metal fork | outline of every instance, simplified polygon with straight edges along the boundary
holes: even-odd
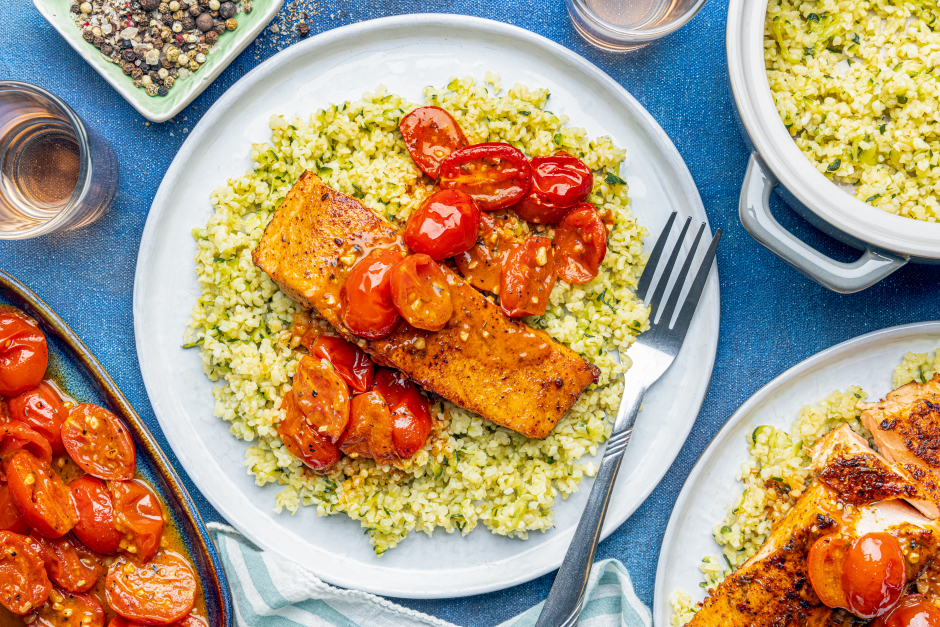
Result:
[[[578,623],[590,572],[615,481],[626,449],[630,441],[638,412],[645,392],[657,381],[673,362],[684,340],[713,262],[722,231],[718,229],[709,245],[674,324],[670,325],[705,228],[704,222],[700,227],[689,252],[677,274],[665,306],[661,308],[681,247],[692,222],[688,217],[671,252],[648,304],[651,309],[649,319],[650,329],[639,335],[627,353],[634,363],[625,377],[625,388],[614,426],[586,506],[565,557],[535,627],[572,627]],[[657,241],[636,289],[636,296],[645,303],[662,258],[667,241],[676,219],[674,211]]]

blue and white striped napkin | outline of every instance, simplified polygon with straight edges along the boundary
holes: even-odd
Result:
[[[209,523],[208,527],[216,545],[230,585],[238,627],[408,627],[426,625],[437,627],[457,627],[442,620],[395,604],[374,595],[358,591],[341,589],[325,584],[301,565],[264,553],[233,528],[216,523]],[[600,561],[593,566],[588,589],[589,599],[581,616],[580,627],[652,627],[650,612],[636,596],[628,572],[618,560]],[[534,627],[543,602],[504,623],[497,627]]]

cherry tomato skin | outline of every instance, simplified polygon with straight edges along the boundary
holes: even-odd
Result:
[[[458,150],[445,159],[440,168],[440,185],[444,190],[455,189],[463,191],[470,195],[481,211],[491,211],[511,206],[518,202],[529,190],[532,173],[530,164],[522,152],[507,143],[482,143]]]
[[[350,409],[350,396],[348,386],[328,363],[314,356],[307,356],[302,358],[293,379],[292,388],[294,399],[306,418],[306,422],[318,433],[336,442],[342,434],[349,419]]]
[[[52,450],[47,440],[41,435],[21,422],[16,421],[7,423],[0,428],[0,479],[6,479],[6,468],[12,458],[22,450],[26,450],[47,464],[51,464],[52,458]]]
[[[842,574],[842,587],[847,599],[849,611],[862,618],[869,619],[882,615],[892,608],[902,596],[906,579],[906,562],[900,545],[894,537],[884,533],[869,533],[853,541],[847,552]]]
[[[283,397],[282,406],[285,411],[285,417],[278,425],[278,432],[284,444],[290,452],[308,466],[318,471],[326,470],[336,464],[342,456],[338,447],[329,437],[320,434],[308,424],[291,391]]]
[[[22,422],[40,434],[49,442],[53,453],[59,453],[64,451],[60,433],[61,425],[68,413],[59,395],[53,386],[44,381],[36,387],[10,399],[8,403],[11,420]]]
[[[0,488],[0,530],[26,535],[30,534],[31,528],[17,507],[10,492],[8,485],[2,485]]]
[[[579,203],[564,219],[556,229],[553,244],[553,251],[557,276],[568,283],[575,284],[587,283],[596,277],[607,250],[607,235],[605,227],[593,205],[586,203]]]
[[[124,557],[119,557],[109,567],[105,586],[107,602],[114,611],[129,620],[144,625],[166,625],[181,620],[189,614],[194,606],[197,582],[194,570],[186,558],[175,552],[163,550],[154,556],[148,564],[140,566]]]
[[[845,537],[835,534],[820,537],[810,549],[807,559],[807,571],[811,586],[824,605],[834,608],[848,608],[848,602],[842,587],[842,578],[843,566],[850,542]]]
[[[337,374],[357,393],[366,392],[371,387],[374,376],[374,364],[365,352],[357,346],[338,337],[324,336],[319,336],[308,348],[311,354],[322,359],[327,359],[333,366]]]
[[[402,118],[399,128],[411,157],[421,170],[432,179],[437,180],[442,161],[454,151],[467,146],[467,141],[458,123],[447,111],[438,107],[429,106],[417,108]]]
[[[903,597],[890,612],[869,623],[869,627],[940,627],[940,610],[920,594],[910,594]]]
[[[32,538],[41,548],[45,567],[50,579],[59,587],[70,592],[84,592],[93,587],[102,573],[103,569],[95,554],[78,541],[71,533],[56,539],[47,539],[33,532]]]
[[[534,236],[528,238],[511,251],[503,260],[500,293],[500,306],[506,315],[513,318],[544,314],[556,279],[554,259],[551,248],[551,240],[543,237]]]
[[[14,456],[7,467],[7,478],[11,494],[16,505],[30,526],[43,537],[58,538],[69,532],[78,520],[77,512],[69,489],[52,469],[50,465],[34,456],[24,449]]]
[[[381,394],[383,398],[390,408],[394,408],[404,401],[407,395],[411,392],[412,388],[417,389],[410,379],[401,372],[391,368],[380,367],[377,371],[373,388]]]
[[[138,480],[126,480],[108,482],[114,510],[113,518],[115,528],[125,535],[119,549],[145,561],[151,558],[158,551],[164,524],[164,517],[160,499],[146,483]]]
[[[581,160],[566,153],[561,152],[548,157],[535,157],[531,159],[532,181],[528,193],[513,209],[522,218],[530,222],[548,224],[555,224],[563,220],[570,208],[587,199],[592,191],[593,183],[593,173]]]
[[[341,289],[340,297],[341,305],[341,316],[345,325],[353,335],[368,339],[380,339],[392,334],[400,324],[402,320],[391,299],[390,269],[404,256],[399,250],[388,249],[374,252],[362,259],[354,266]]]
[[[0,307],[0,395],[11,397],[16,396],[39,385],[43,378],[48,364],[48,350],[46,338],[36,322],[21,312],[10,307]]]
[[[350,425],[341,442],[341,448],[344,452],[370,457],[380,464],[388,464],[396,459],[392,437],[392,420],[388,405],[380,393],[374,389],[367,393],[358,395],[353,398]]]
[[[46,601],[52,589],[52,585],[45,571],[40,550],[34,541],[29,537],[6,531],[0,531],[0,602],[13,613],[23,615],[40,606]]]
[[[191,614],[182,619],[165,627],[209,627],[204,618]],[[139,623],[130,621],[122,616],[118,615],[109,623],[108,627],[144,627]]]
[[[61,433],[63,444],[71,459],[87,473],[100,479],[114,481],[134,478],[136,458],[134,444],[128,429],[119,418],[105,408],[89,403],[83,403],[72,409],[62,426]]]
[[[475,244],[480,221],[480,210],[468,194],[458,190],[444,190],[431,195],[421,207],[410,216],[403,234],[404,243],[415,253],[423,253],[435,260],[441,260],[465,252]]]
[[[392,428],[392,438],[396,453],[402,460],[411,457],[425,444],[432,429],[432,420],[428,401],[420,392],[417,386],[399,371],[387,368],[379,368],[374,389],[382,395],[391,410]]]
[[[102,481],[88,474],[68,484],[78,513],[78,521],[72,530],[76,537],[91,550],[101,554],[112,555],[117,553],[123,534],[114,526],[114,509],[110,492]]]
[[[453,314],[453,305],[449,287],[444,274],[439,265],[426,254],[415,254],[407,257],[393,267],[391,273],[391,292],[394,305],[405,320],[415,328],[432,331],[438,331],[444,328]]]
[[[491,214],[483,213],[481,217],[480,227],[476,242],[468,251],[454,257],[455,262],[464,278],[468,280],[473,287],[487,292],[498,293],[500,284],[502,260],[514,246],[512,239],[506,234]]]
[[[53,590],[47,601],[34,612],[36,619],[29,627],[104,627],[106,617],[101,604],[90,595],[70,592],[62,590]]]

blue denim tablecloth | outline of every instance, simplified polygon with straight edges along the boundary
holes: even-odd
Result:
[[[748,156],[733,119],[724,48],[726,6],[719,0],[711,0],[697,17],[681,31],[626,57],[601,53],[583,42],[572,28],[561,0],[377,0],[362,4],[343,0],[286,0],[282,14],[307,9],[313,34],[352,22],[401,13],[442,12],[470,14],[511,23],[553,39],[591,60],[628,89],[657,119],[683,155],[698,186],[713,228],[722,227],[726,232],[718,253],[722,299],[721,337],[714,377],[702,412],[689,439],[664,481],[630,520],[599,547],[598,559],[616,557],[628,567],[642,601],[651,604],[660,543],[673,503],[692,465],[718,428],[748,396],[779,373],[820,350],[863,333],[899,324],[940,318],[940,266],[909,265],[875,287],[855,295],[839,296],[806,280],[752,240],[737,222],[737,199]],[[73,52],[27,0],[0,1],[0,79],[33,82],[61,96],[112,143],[120,159],[122,184],[115,207],[104,220],[86,230],[16,243],[0,243],[0,266],[26,283],[59,312],[93,350],[153,430],[172,459],[147,398],[137,362],[132,325],[132,290],[138,246],[152,198],[173,156],[204,111],[241,76],[278,50],[267,34],[247,48],[233,64],[173,122],[149,125]],[[401,600],[403,604],[461,625],[484,626],[498,624],[546,597],[552,578],[552,574],[516,588],[478,597],[433,601]],[[775,199],[777,217],[811,244],[845,261],[858,254],[814,231]],[[188,480],[189,488],[207,521],[221,519]]]

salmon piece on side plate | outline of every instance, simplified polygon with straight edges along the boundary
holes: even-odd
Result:
[[[509,318],[494,304],[444,264],[440,264],[451,293],[454,313],[443,330],[434,332],[417,329],[403,323],[392,335],[376,341],[355,337],[343,323],[340,313],[340,292],[347,275],[358,260],[376,248],[401,246],[400,235],[391,223],[380,218],[357,201],[328,187],[316,176],[306,171],[299,179],[273,217],[253,255],[254,262],[293,300],[318,312],[342,337],[361,346],[377,363],[399,369],[424,389],[499,424],[530,437],[544,439],[583,391],[598,378],[600,370],[543,332]]]

